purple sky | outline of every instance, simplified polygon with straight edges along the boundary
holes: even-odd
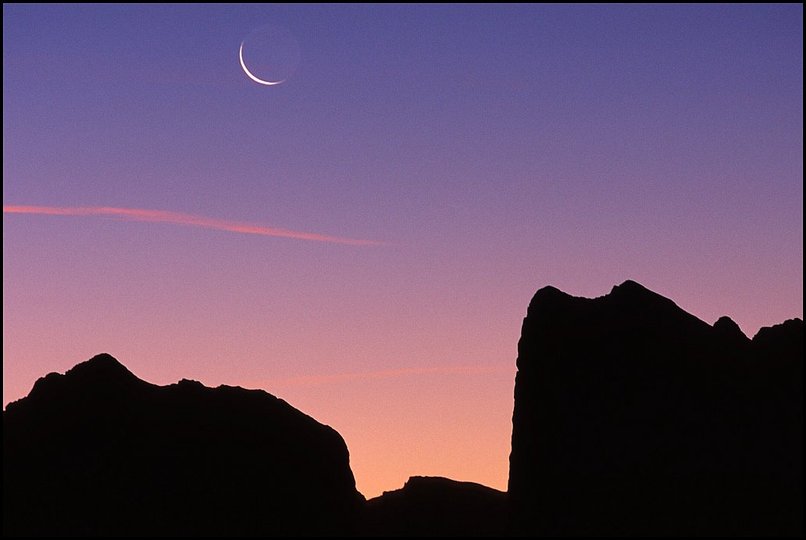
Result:
[[[145,380],[167,385],[181,378],[264,388],[340,431],[349,445],[359,488],[368,497],[399,487],[410,474],[434,474],[506,487],[516,350],[522,316],[534,291],[550,283],[574,295],[599,296],[627,278],[638,281],[710,323],[727,313],[747,332],[803,314],[803,7],[795,4],[691,6],[222,6],[3,5],[3,207],[45,207],[63,210],[3,215],[3,403],[25,396],[38,376],[67,368],[100,352],[110,352]],[[255,84],[240,67],[238,51],[243,42],[245,60],[259,77],[286,82],[272,87]],[[300,234],[370,243],[306,241]]]

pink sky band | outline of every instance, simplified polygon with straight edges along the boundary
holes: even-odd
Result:
[[[182,213],[158,210],[109,207],[60,207],[38,206],[4,205],[2,213],[69,216],[109,216],[128,221],[166,223],[239,233],[341,244],[369,246],[385,244],[379,241],[347,238],[264,226],[256,224],[218,219]]]
[[[256,387],[269,388],[276,386],[313,386],[359,380],[385,379],[409,376],[436,375],[459,375],[472,376],[513,371],[511,365],[455,365],[427,367],[416,367],[384,370],[316,375],[308,375],[261,380],[253,383]]]

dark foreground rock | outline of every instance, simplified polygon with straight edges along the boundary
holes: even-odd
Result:
[[[615,287],[609,295],[597,299],[574,298],[550,286],[536,292],[524,321],[517,365],[509,487],[514,533],[545,535],[801,535],[803,519],[802,392],[803,322],[796,319],[761,331],[750,341],[728,317],[711,326],[682,310],[671,301],[631,281]]]
[[[381,496],[367,501],[364,522],[364,534],[368,536],[421,537],[445,536],[462,537],[498,537],[505,534],[507,513],[506,494],[491,488],[471,482],[461,482],[439,477],[411,477],[401,489],[387,492]]]
[[[712,326],[683,311],[671,301],[629,280],[600,299],[575,298],[549,286],[537,292],[530,304],[519,344],[508,494],[476,484],[445,479],[414,477],[402,488],[366,502],[356,490],[346,445],[339,434],[265,392],[224,386],[213,389],[189,380],[162,387],[141,381],[109,355],[100,355],[62,374],[51,374],[39,380],[28,397],[8,405],[3,414],[3,534],[9,536],[494,536],[505,535],[580,536],[803,536],[803,321],[796,319],[761,331],[751,340],[726,316]]]
[[[138,379],[110,355],[99,355],[61,375],[52,373],[38,381],[29,396],[9,405],[3,415],[3,535],[141,536],[186,535],[223,536],[262,535],[341,535],[354,533],[363,498],[356,490],[346,445],[339,434],[265,392],[223,386],[213,389],[188,380],[161,388]]]

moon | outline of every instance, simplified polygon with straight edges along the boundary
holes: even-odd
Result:
[[[240,43],[239,53],[240,65],[247,76],[256,83],[269,86],[278,85],[286,81],[284,79],[277,81],[270,81],[264,80],[259,78],[249,71],[244,61],[243,56],[243,48],[244,42]]]

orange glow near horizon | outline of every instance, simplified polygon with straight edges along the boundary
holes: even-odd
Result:
[[[81,4],[4,4],[3,406],[26,396],[39,378],[68,369],[106,351],[142,380],[162,386],[187,378],[206,384],[262,389],[340,433],[347,445],[358,490],[368,498],[399,488],[413,475],[440,476],[507,489],[518,345],[524,318],[534,292],[549,284],[573,296],[596,298],[630,278],[711,325],[726,314],[751,338],[762,328],[803,315],[803,5],[632,6],[484,5],[472,7],[219,4],[189,5],[130,4],[111,10]],[[268,88],[245,77],[237,50],[246,37],[244,64],[287,81]],[[255,25],[278,28],[293,46],[272,47]]]
[[[189,214],[168,211],[145,209],[109,207],[60,207],[17,205],[3,205],[3,213],[67,216],[109,216],[128,221],[166,223],[239,233],[313,241],[366,246],[384,244],[378,241],[339,237],[264,226],[254,224],[224,220]]]
[[[503,491],[507,489],[515,367],[514,362],[510,365],[460,366],[453,368],[415,368],[328,376],[296,377],[257,385],[338,431],[347,444],[357,489],[368,499],[401,487],[412,476],[441,476],[460,481],[472,481]]]
[[[478,375],[510,371],[503,366],[498,365],[480,366],[470,366],[456,365],[454,366],[447,366],[408,368],[362,372],[354,372],[322,375],[298,376],[263,381],[257,384],[262,387],[269,385],[279,385],[284,387],[305,386],[313,386],[355,380],[374,380],[408,376],[427,375]]]

